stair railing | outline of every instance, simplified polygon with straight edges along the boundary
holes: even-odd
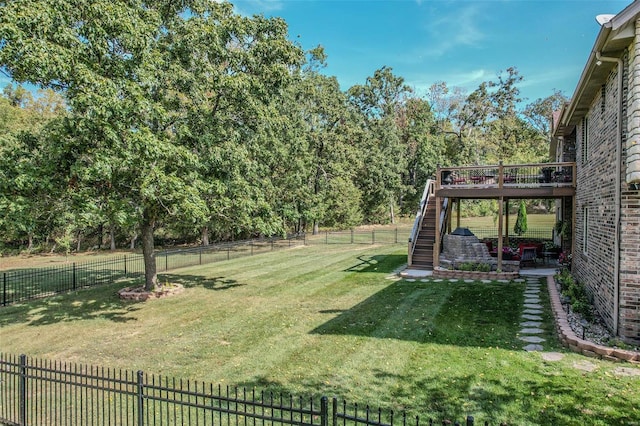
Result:
[[[430,199],[434,196],[436,180],[428,179],[423,193],[410,236],[408,242],[408,265],[412,266],[412,259],[418,237],[427,208]]]

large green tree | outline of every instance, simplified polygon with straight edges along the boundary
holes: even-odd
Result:
[[[280,21],[261,18],[245,18],[234,14],[230,4],[198,0],[175,2],[170,0],[114,2],[106,1],[41,0],[29,2],[10,2],[0,11],[0,67],[17,81],[25,81],[63,91],[68,101],[70,115],[59,128],[58,149],[66,160],[62,165],[69,178],[69,189],[81,194],[84,199],[106,199],[112,208],[126,205],[126,211],[135,216],[140,229],[145,263],[145,287],[150,290],[157,286],[154,246],[154,227],[170,216],[178,221],[206,222],[209,212],[203,189],[211,162],[202,162],[201,138],[191,112],[200,101],[208,98],[214,111],[225,103],[241,105],[248,111],[270,93],[265,78],[278,82],[285,78],[298,59],[297,50],[286,39],[285,25]],[[229,115],[227,119],[236,120],[234,129],[224,128],[228,132],[253,132],[252,120],[260,119],[248,113],[240,116]],[[230,74],[243,74],[246,78],[221,81],[215,79]],[[206,136],[219,144],[218,134],[207,132]]]

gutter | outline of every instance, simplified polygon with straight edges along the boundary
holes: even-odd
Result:
[[[616,161],[615,184],[615,210],[614,233],[614,293],[613,330],[616,336],[618,335],[619,317],[619,309],[620,265],[620,219],[621,197],[621,166],[622,156],[621,151],[622,140],[623,90],[623,60],[620,58],[601,56],[601,51],[596,51],[595,56],[598,61],[607,62],[617,62],[618,70],[617,80],[618,84],[618,100],[617,123],[616,142],[615,155]]]

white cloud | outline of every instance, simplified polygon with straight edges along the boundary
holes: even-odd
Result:
[[[467,46],[476,47],[481,45],[482,41],[486,39],[484,32],[480,29],[479,23],[485,19],[481,10],[476,3],[463,3],[464,7],[452,9],[445,14],[438,15],[437,12],[431,13],[425,25],[429,38],[425,41],[429,44],[423,51],[424,55],[432,57],[439,57],[461,46]]]
[[[481,82],[495,78],[495,73],[482,69],[475,69],[467,71],[455,73],[444,73],[440,72],[425,74],[420,74],[406,79],[406,83],[415,89],[418,94],[422,95],[427,93],[432,84],[439,81],[445,81],[449,88],[458,87],[464,89],[465,93],[470,93],[478,87]]]

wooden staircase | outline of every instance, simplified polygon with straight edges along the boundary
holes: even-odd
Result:
[[[418,233],[412,257],[412,263],[409,267],[416,269],[433,269],[433,252],[436,235],[435,225],[436,227],[436,204],[432,201],[427,204],[425,213],[422,221],[422,225]]]

